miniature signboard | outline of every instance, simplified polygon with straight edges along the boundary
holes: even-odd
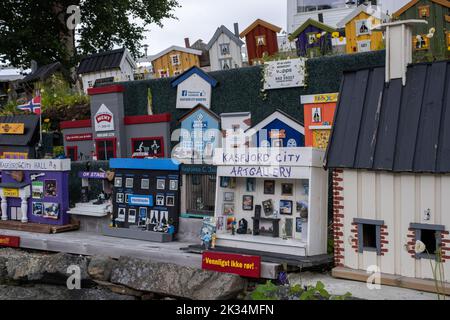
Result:
[[[28,171],[71,171],[71,160],[67,159],[60,160],[46,159],[28,160],[12,159],[0,159],[0,171],[4,170],[8,170],[21,171],[21,170]]]
[[[98,132],[110,131],[114,131],[115,127],[114,126],[114,114],[105,106],[107,105],[102,104],[95,116],[94,121],[95,126],[95,131]]]
[[[22,123],[0,123],[0,134],[20,135],[23,135],[25,131],[25,125]]]
[[[300,58],[298,59],[294,59],[277,61],[273,61],[265,63],[265,78],[264,89],[267,90],[287,88],[300,87],[304,86],[305,78],[305,59]]]
[[[65,137],[67,142],[84,141],[89,141],[93,139],[93,135],[91,133],[88,133],[84,134],[78,134],[66,135]]]
[[[79,172],[79,178],[86,179],[106,179],[107,177],[107,176],[106,172]]]
[[[19,248],[20,246],[20,237],[10,236],[6,236],[0,235],[0,247],[6,247],[15,248]]]
[[[224,273],[236,274],[244,277],[253,278],[261,278],[261,257],[257,256],[248,256],[244,255],[230,254],[218,252],[210,252],[208,251],[203,253],[202,262],[202,269]]]

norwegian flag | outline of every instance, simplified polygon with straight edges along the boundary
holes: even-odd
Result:
[[[36,96],[30,101],[25,104],[17,106],[17,107],[19,110],[31,112],[36,114],[39,115],[41,114],[41,98],[40,96]]]

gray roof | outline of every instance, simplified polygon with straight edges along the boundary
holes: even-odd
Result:
[[[327,152],[326,166],[332,168],[341,168],[379,170],[393,172],[432,173],[450,173],[450,60],[432,63],[409,65],[406,86],[402,85],[402,79],[391,80],[390,84],[385,84],[385,67],[348,72],[344,75],[339,102],[336,111],[334,127]]]
[[[23,82],[29,82],[42,81],[49,78],[50,76],[59,71],[63,71],[64,68],[60,62],[57,62],[50,64],[39,67],[36,71],[26,76],[25,77],[22,81]]]
[[[4,116],[0,117],[0,123],[24,123],[25,127],[25,133],[22,135],[14,135],[0,134],[0,145],[7,146],[30,146],[35,143],[39,140],[39,116],[35,115],[16,115],[14,116]]]
[[[214,35],[210,41],[209,42],[206,48],[208,50],[210,50],[214,44],[218,39],[222,33],[226,34],[227,36],[239,46],[245,45],[244,44],[244,42],[237,36],[223,25],[217,29]]]
[[[87,56],[82,59],[79,65],[77,72],[79,74],[84,74],[101,71],[115,69],[119,69],[123,57],[126,51],[125,48],[115,50],[103,52]]]

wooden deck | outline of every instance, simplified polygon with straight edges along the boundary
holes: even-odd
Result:
[[[23,223],[19,221],[13,221],[10,220],[6,221],[0,221],[0,229],[9,230],[21,231],[37,233],[46,234],[54,234],[71,231],[78,230],[80,226],[77,222],[72,224],[61,226],[54,226],[41,224],[29,223]]]

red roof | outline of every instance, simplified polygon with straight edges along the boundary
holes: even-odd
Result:
[[[62,129],[66,129],[85,128],[90,128],[92,124],[90,119],[86,119],[88,120],[67,121],[61,122],[60,124],[60,128]]]
[[[170,122],[171,120],[171,114],[169,113],[163,113],[165,114],[152,115],[132,116],[128,116],[124,118],[124,124],[127,125],[133,125],[142,124],[155,123]]]
[[[112,85],[103,87],[89,88],[88,91],[88,95],[92,96],[93,95],[105,94],[112,93],[120,93],[125,91],[125,90],[124,86],[120,85]]]

